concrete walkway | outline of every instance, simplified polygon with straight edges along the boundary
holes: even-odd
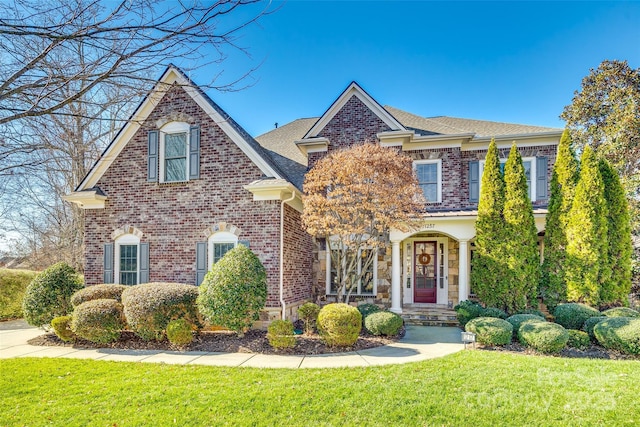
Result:
[[[87,359],[115,361],[142,362],[151,362],[173,364],[190,364],[220,366],[233,366],[267,368],[313,368],[362,367],[415,362],[444,356],[461,350],[465,347],[461,342],[460,329],[451,327],[408,326],[405,337],[394,344],[360,351],[307,356],[258,354],[252,353],[227,353],[192,351],[134,350],[106,349],[83,349],[68,347],[44,346],[34,346],[27,344],[28,340],[44,333],[41,329],[31,327],[22,321],[0,322],[0,359],[23,357],[41,357]]]

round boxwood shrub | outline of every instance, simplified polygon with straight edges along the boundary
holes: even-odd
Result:
[[[465,329],[468,332],[472,332],[476,334],[476,338],[479,343],[487,345],[505,345],[511,343],[512,340],[513,328],[512,324],[502,319],[491,317],[477,317],[467,322]]]
[[[640,317],[640,312],[627,307],[615,307],[602,312],[602,315],[609,317]]]
[[[363,321],[365,320],[367,316],[373,313],[380,312],[382,309],[378,306],[374,304],[369,303],[365,303],[357,306],[358,311],[361,313]]]
[[[346,347],[354,344],[357,340],[362,327],[362,316],[356,308],[343,303],[337,303],[325,305],[321,310],[318,316],[318,329],[320,334],[327,345],[332,346]]]
[[[567,347],[579,349],[583,350],[588,348],[590,346],[591,342],[589,335],[583,331],[571,329],[567,331],[569,335],[569,339],[567,343]]]
[[[636,317],[611,317],[597,323],[594,328],[594,334],[597,340],[603,347],[620,351],[625,353],[638,355],[640,352],[640,318]]]
[[[184,319],[177,319],[170,321],[167,325],[166,330],[166,334],[168,339],[171,344],[178,346],[185,346],[189,344],[193,341],[193,333],[194,325],[193,325]]]
[[[108,343],[116,341],[120,338],[121,332],[125,325],[124,317],[121,303],[112,299],[98,299],[85,302],[75,308],[71,324],[71,328],[74,333],[80,337],[96,343]]]
[[[314,329],[316,326],[317,318],[320,311],[320,307],[316,304],[311,302],[308,302],[301,305],[298,309],[298,315],[300,319],[304,323],[305,333],[309,334],[313,333]]]
[[[540,317],[544,319],[546,319],[546,315],[541,311],[537,309],[531,308],[528,309],[520,310],[516,313],[514,314],[533,314]]]
[[[364,318],[364,326],[372,335],[380,335],[393,336],[398,334],[403,324],[403,319],[398,315],[394,313],[386,311],[379,311],[370,314]]]
[[[513,335],[516,336],[519,329],[522,324],[526,322],[547,322],[543,317],[538,316],[534,314],[528,314],[524,313],[522,314],[516,314],[506,318],[506,321],[510,323],[513,327]]]
[[[599,316],[601,315],[599,311],[587,305],[579,303],[564,303],[562,304],[558,304],[554,312],[555,322],[567,329],[581,329],[585,321],[589,318]]]
[[[294,328],[293,323],[289,320],[275,320],[268,326],[267,338],[271,346],[276,349],[285,348],[293,348],[296,344],[296,338],[294,334]]]
[[[30,324],[38,327],[48,325],[54,317],[63,316],[71,313],[73,309],[71,302],[71,296],[77,291],[83,287],[83,283],[80,277],[72,267],[65,263],[57,263],[37,275],[26,288],[22,306],[25,320]]]
[[[122,293],[128,286],[117,284],[99,284],[86,287],[74,293],[71,298],[71,304],[75,307],[87,301],[98,299],[113,299],[121,302],[121,297]]]
[[[51,325],[55,333],[62,341],[67,342],[71,342],[76,340],[76,336],[71,329],[72,316],[68,315],[66,316],[62,316],[56,317],[51,320]]]
[[[596,324],[608,318],[605,316],[598,316],[596,317],[592,317],[588,319],[584,322],[583,327],[580,329],[587,333],[591,340],[595,342],[596,338],[594,334],[594,328]]]
[[[457,319],[463,328],[470,320],[482,316],[484,309],[479,303],[470,300],[466,300],[461,302],[453,308],[456,312]]]
[[[569,334],[565,328],[558,324],[549,322],[526,322],[519,328],[518,336],[521,343],[538,351],[544,353],[557,353],[565,347],[569,339]]]
[[[196,300],[198,296],[198,288],[192,285],[173,283],[148,283],[127,287],[122,294],[122,302],[127,323],[130,329],[143,339],[147,341],[156,340],[160,341],[164,339],[168,323],[173,320],[183,319],[199,328],[201,325],[199,321]]]
[[[205,277],[200,287],[200,295],[198,299],[198,306],[201,312],[212,324],[230,329],[241,335],[252,326],[253,322],[259,319],[259,314],[266,304],[267,292],[266,270],[258,258],[250,249],[243,245],[239,245],[226,253],[224,257],[214,264],[212,268]]]
[[[508,316],[506,312],[498,308],[492,307],[486,307],[481,313],[482,317],[491,317],[503,319],[506,319]]]

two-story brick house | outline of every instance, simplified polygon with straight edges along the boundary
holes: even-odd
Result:
[[[484,157],[491,138],[495,138],[504,158],[515,140],[525,163],[538,231],[543,232],[550,177],[561,129],[443,117],[425,118],[379,104],[356,83],[351,83],[321,117],[296,120],[254,139],[176,68],[169,67],[152,93],[142,103],[69,199],[86,209],[85,241],[85,276],[87,285],[106,282],[131,283],[166,281],[199,284],[210,266],[235,244],[248,244],[268,269],[268,303],[262,320],[295,316],[297,306],[308,300],[331,301],[332,293],[330,257],[322,241],[315,241],[303,231],[300,220],[302,184],[307,168],[329,152],[364,140],[399,149],[412,158],[420,184],[429,202],[426,213],[410,232],[390,231],[390,247],[380,253],[366,283],[360,283],[356,299],[388,305],[394,312],[437,312],[468,298],[470,265]]]

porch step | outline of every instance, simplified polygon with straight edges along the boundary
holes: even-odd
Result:
[[[423,307],[413,306],[403,308],[403,312],[401,316],[404,320],[406,324],[412,325],[431,326],[459,326],[455,311],[446,307],[432,306],[425,306]]]

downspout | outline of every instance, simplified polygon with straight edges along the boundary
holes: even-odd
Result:
[[[283,291],[284,283],[284,220],[284,207],[285,203],[289,202],[295,199],[296,194],[295,190],[293,190],[290,198],[281,201],[280,236],[280,266],[279,271],[280,275],[279,280],[279,285],[280,301],[282,308],[282,320],[286,320],[286,303],[284,297]]]

